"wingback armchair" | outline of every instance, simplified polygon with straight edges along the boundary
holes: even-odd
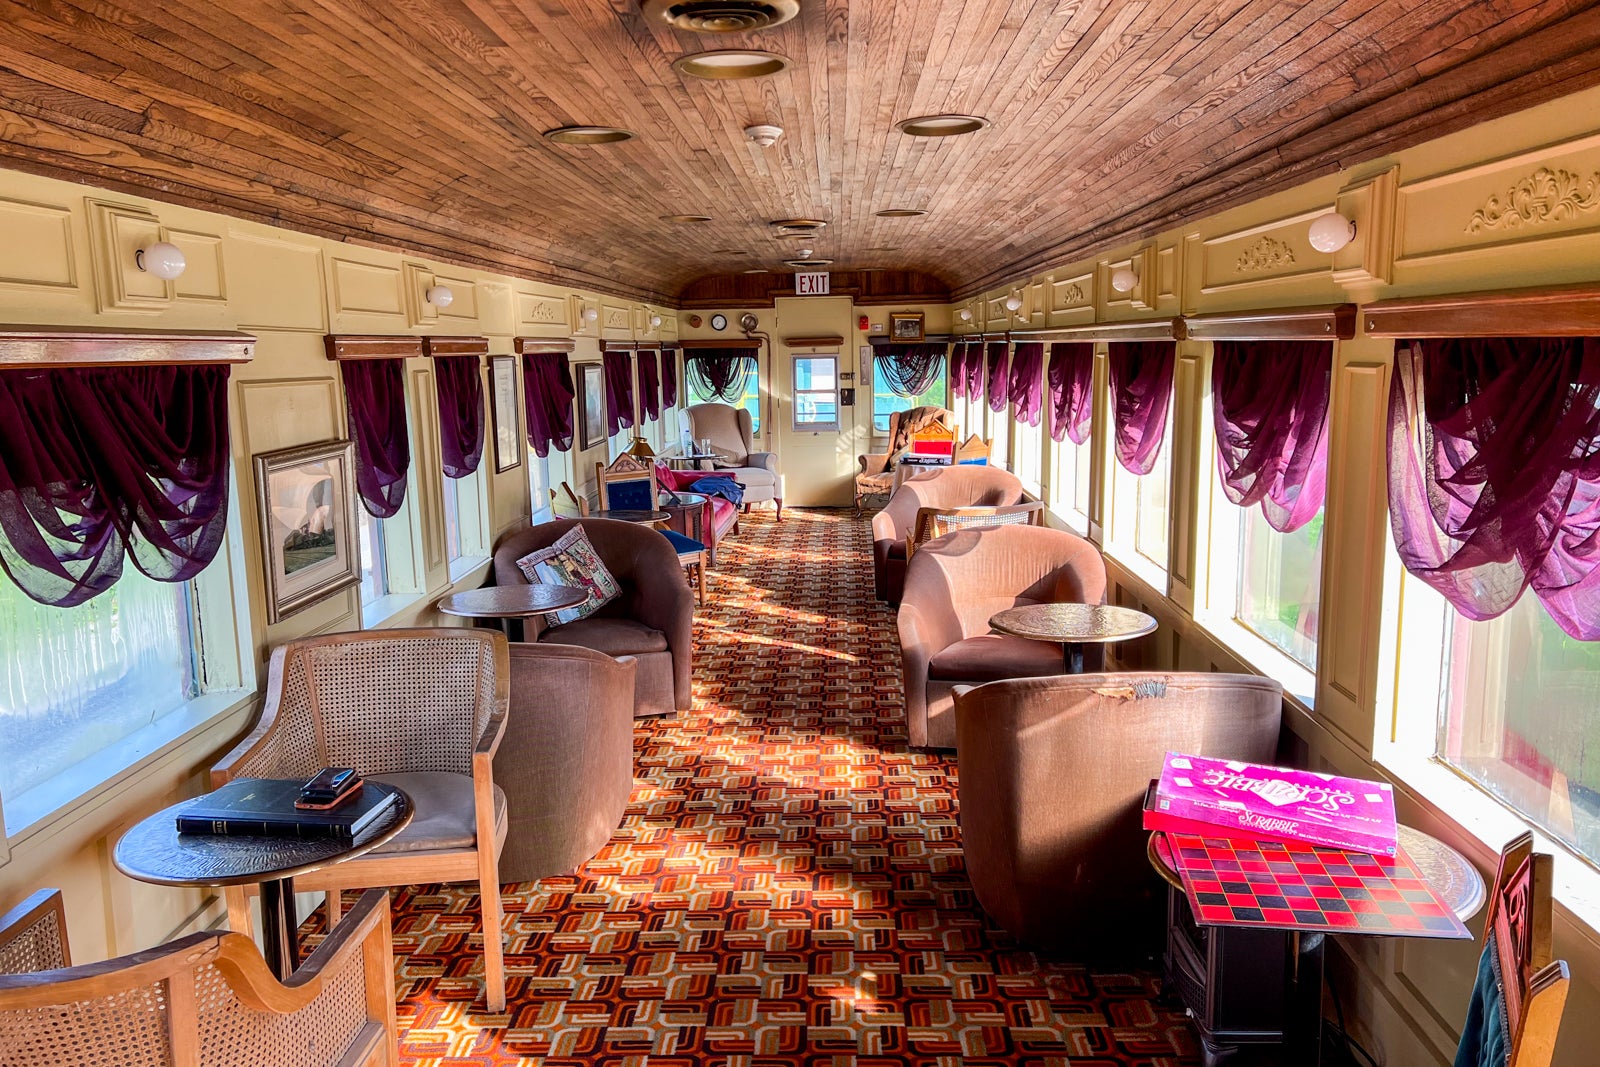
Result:
[[[957,745],[953,708],[954,688],[1008,678],[1063,674],[1066,666],[1061,645],[990,633],[989,619],[1001,610],[1021,605],[1068,602],[1102,603],[1107,583],[1104,561],[1093,544],[1066,531],[1023,525],[988,527],[949,534],[923,545],[910,561],[897,621],[901,650],[906,713],[911,746],[951,749]]]
[[[887,505],[872,517],[875,592],[878,599],[893,606],[900,602],[905,577],[907,539],[912,534],[919,509],[925,507],[944,508],[1011,505],[1023,502],[1023,489],[1020,480],[1004,468],[974,465],[956,465],[931,469],[907,479],[892,495]]]
[[[493,555],[496,585],[528,584],[516,560],[552,544],[578,523],[619,586],[622,594],[588,617],[556,627],[547,627],[540,617],[527,621],[527,640],[582,646],[612,656],[634,656],[638,661],[634,695],[635,716],[665,715],[692,707],[691,675],[694,598],[672,543],[653,528],[616,520],[588,518],[556,520],[514,531],[503,539]]]
[[[251,939],[238,932],[192,934],[161,946],[103,962],[76,966],[35,967],[0,978],[0,1064],[116,1065],[120,1067],[188,1067],[195,1064],[228,1064],[232,1067],[394,1067],[399,1061],[390,919],[386,892],[369,890],[285,984],[274,978]],[[0,920],[0,945],[9,940],[4,920]],[[52,954],[65,960],[65,940]]]
[[[1146,860],[1140,812],[1147,782],[1159,776],[1168,750],[1221,758],[1271,763],[1277,750],[1282,710],[1282,686],[1259,676],[1215,673],[1099,673],[1005,680],[957,691],[954,714],[958,744],[961,834],[968,875],[981,904],[1002,928],[1028,944],[1093,950],[1125,945],[1130,929],[1161,930],[1156,915],[1162,884]]]
[[[855,511],[859,516],[863,499],[870,495],[889,495],[894,487],[894,462],[902,451],[909,447],[912,434],[935,421],[953,429],[955,425],[955,413],[937,406],[920,406],[904,411],[891,412],[889,416],[888,449],[883,453],[870,453],[857,456],[860,469],[855,478]]]
[[[414,804],[414,819],[394,839],[366,854],[294,878],[296,891],[327,891],[330,924],[339,917],[341,890],[433,883],[477,882],[485,943],[485,996],[491,1013],[505,1008],[499,856],[507,835],[506,796],[493,782],[493,759],[505,729],[508,698],[508,645],[497,630],[456,628],[380,630],[329,634],[287,643],[272,651],[263,711],[256,727],[212,771],[213,788],[237,778],[309,779],[324,767],[353,767],[364,776],[403,789]],[[227,889],[231,925],[242,932],[250,926],[243,889]]]
[[[701,403],[684,408],[693,440],[710,439],[713,453],[718,456],[717,469],[731,476],[744,486],[744,501],[747,511],[751,503],[773,500],[780,522],[784,495],[784,482],[775,452],[755,452],[751,416],[746,408],[717,403]]]

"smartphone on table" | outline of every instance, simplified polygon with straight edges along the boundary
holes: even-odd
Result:
[[[362,780],[354,768],[325,768],[303,786],[294,807],[301,810],[329,810],[345,802],[361,788]]]

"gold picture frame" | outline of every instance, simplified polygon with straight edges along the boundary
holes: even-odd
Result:
[[[491,424],[493,437],[495,472],[502,473],[520,466],[522,459],[522,437],[515,357],[508,355],[490,356],[489,365]]]
[[[257,496],[269,624],[275,623],[361,580],[353,442],[345,438],[254,455]]]
[[[920,311],[889,312],[889,339],[893,342],[921,342],[925,340],[924,324],[925,320],[924,313]]]
[[[599,362],[585,362],[577,365],[577,411],[579,422],[579,451],[587,451],[606,442],[603,365]]]

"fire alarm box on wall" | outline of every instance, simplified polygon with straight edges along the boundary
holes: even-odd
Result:
[[[869,330],[870,326],[869,316],[863,314],[858,317],[858,330],[864,332]]]

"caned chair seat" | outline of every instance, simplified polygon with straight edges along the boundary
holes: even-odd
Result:
[[[373,850],[374,854],[469,848],[476,844],[476,828],[474,814],[474,785],[471,776],[457,773],[420,771],[373,775],[371,780],[394,786],[407,794],[413,804],[414,814],[410,824],[386,844]],[[493,787],[495,824],[502,828],[506,818],[506,796],[498,784]]]
[[[632,619],[592,616],[587,618],[547,630],[541,640],[564,644],[578,645],[613,656],[649,654],[668,651],[668,640],[662,632]]]

